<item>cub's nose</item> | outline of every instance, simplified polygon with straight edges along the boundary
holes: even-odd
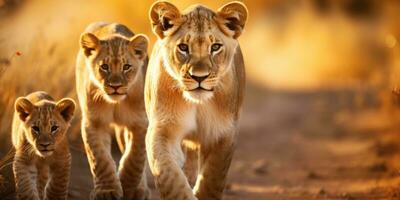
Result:
[[[200,83],[206,79],[209,75],[204,76],[200,76],[190,75],[190,77],[199,83]]]
[[[121,86],[122,88],[122,84],[118,83],[111,83],[107,85],[115,90],[118,90]]]
[[[122,86],[109,86],[115,90],[117,90]]]
[[[52,144],[49,142],[43,142],[39,144],[41,147],[46,148]]]

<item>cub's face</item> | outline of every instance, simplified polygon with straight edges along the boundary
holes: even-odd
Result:
[[[121,36],[111,36],[108,38],[101,40],[91,33],[84,33],[81,37],[81,46],[86,57],[86,62],[88,69],[89,67],[91,81],[103,92],[106,99],[111,102],[116,102],[123,99],[127,94],[130,87],[134,84],[137,79],[138,75],[144,66],[147,58],[147,52],[148,40],[146,36],[140,34],[128,39]]]
[[[75,102],[71,99],[63,99],[56,103],[49,101],[43,100],[35,104],[31,103],[27,98],[22,97],[17,99],[15,106],[16,111],[24,126],[26,139],[31,145],[36,154],[42,157],[46,157],[52,155],[60,141],[64,139],[75,109]]]
[[[247,10],[242,3],[235,2],[225,5],[216,12],[202,6],[195,6],[191,8],[183,14],[172,4],[165,2],[158,2],[153,5],[150,15],[152,22],[154,31],[159,37],[165,67],[167,71],[177,82],[182,91],[185,98],[194,102],[199,103],[203,102],[211,98],[215,90],[231,67],[238,43],[237,39],[242,31],[247,17]]]

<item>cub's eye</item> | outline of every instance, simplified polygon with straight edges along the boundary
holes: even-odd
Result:
[[[139,50],[135,50],[135,54],[138,55],[142,55],[143,53],[143,52]]]
[[[55,125],[51,127],[51,132],[53,133],[57,131],[59,127]]]
[[[38,133],[40,132],[40,130],[38,126],[33,126],[31,127],[33,131],[33,132]]]
[[[123,70],[126,71],[130,69],[131,69],[132,65],[128,64],[124,64],[123,66]]]
[[[219,50],[222,46],[222,44],[216,43],[212,45],[211,48],[211,52],[215,52]]]
[[[109,68],[108,64],[102,64],[100,67],[102,70],[107,71],[109,70]]]
[[[187,44],[182,44],[184,43],[178,45],[179,50],[187,53],[188,51],[189,53],[189,48]]]

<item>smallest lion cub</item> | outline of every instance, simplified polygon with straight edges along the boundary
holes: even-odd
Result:
[[[69,180],[71,158],[66,133],[75,110],[75,103],[72,99],[64,98],[57,102],[45,92],[34,92],[25,97],[19,97],[15,103],[15,110],[12,127],[12,142],[15,148],[16,152],[13,163],[13,170],[15,179],[17,199],[49,199],[53,200],[58,199],[67,199],[67,191]]]

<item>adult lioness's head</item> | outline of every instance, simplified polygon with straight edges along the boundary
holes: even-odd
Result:
[[[52,155],[60,141],[64,138],[75,110],[75,103],[72,99],[66,98],[56,102],[45,100],[40,101],[34,104],[28,99],[24,97],[19,97],[15,103],[15,110],[23,124],[25,131],[25,136],[27,140],[33,148],[37,155],[44,157]]]
[[[178,87],[183,91],[183,95],[188,99],[194,102],[200,103],[212,97],[214,89],[216,89],[225,73],[229,71],[238,43],[237,38],[241,35],[247,19],[247,10],[244,4],[239,2],[232,2],[223,6],[215,12],[201,5],[196,5],[191,7],[182,13],[172,4],[164,1],[160,1],[153,4],[150,13],[150,17],[154,32],[161,41],[160,47],[163,55],[164,65],[167,71],[178,83]]]
[[[129,89],[135,82],[141,69],[145,63],[147,58],[147,51],[148,41],[147,36],[140,34],[136,35],[131,38],[126,38],[120,35],[114,35],[101,39],[90,33],[84,33],[81,35],[80,44],[86,58],[86,64],[89,69],[91,81],[100,89],[104,92],[107,100],[111,102],[117,102],[125,97]]]

